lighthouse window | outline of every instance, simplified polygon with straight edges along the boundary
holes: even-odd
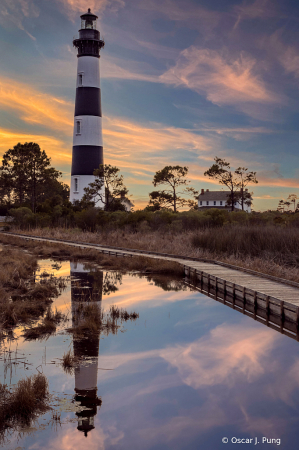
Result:
[[[76,124],[76,134],[81,134],[81,121],[77,121]]]
[[[74,188],[75,192],[78,192],[78,178],[75,178],[74,181],[75,187],[74,185],[75,190]]]
[[[78,85],[81,86],[83,85],[83,74],[79,74],[78,77]]]
[[[88,19],[86,20],[86,24],[85,28],[88,29],[93,29],[94,27],[94,21],[90,19]]]

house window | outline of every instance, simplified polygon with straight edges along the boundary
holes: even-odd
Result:
[[[237,204],[237,202],[234,202],[235,207]]]
[[[216,201],[214,201],[214,205],[216,205]]]
[[[74,181],[74,191],[77,192],[78,192],[78,178],[75,178]]]
[[[83,74],[78,74],[78,85],[81,86],[83,85]]]
[[[206,204],[209,205],[209,201],[207,201]]]
[[[223,203],[221,202],[223,201],[220,201],[220,205],[221,207]]]
[[[76,124],[76,134],[81,134],[81,121],[77,121]]]
[[[202,206],[202,201],[200,201],[200,205]]]

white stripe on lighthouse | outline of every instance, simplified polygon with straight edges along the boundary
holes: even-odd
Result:
[[[76,116],[74,120],[73,146],[82,145],[103,146],[102,133],[102,118],[98,116]]]
[[[76,87],[84,86],[89,87],[95,87],[100,88],[100,72],[99,59],[92,56],[81,56],[78,60],[77,72],[78,74],[77,79],[77,83]],[[82,74],[82,78],[78,76]]]

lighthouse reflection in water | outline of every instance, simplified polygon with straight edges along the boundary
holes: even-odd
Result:
[[[97,395],[97,384],[98,362],[100,333],[79,339],[74,336],[73,343],[74,356],[78,362],[75,369],[75,399],[82,407],[82,411],[76,413],[78,420],[78,430],[84,433],[85,437],[94,427],[94,418],[97,413],[98,407],[100,408],[102,401]],[[73,327],[78,326],[83,319],[82,307],[91,303],[95,304],[101,314],[102,302],[103,278],[103,272],[100,271],[96,272],[96,277],[84,268],[84,264],[80,263],[71,263],[71,289],[72,317]]]

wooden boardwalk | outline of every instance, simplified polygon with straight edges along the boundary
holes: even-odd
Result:
[[[31,236],[13,233],[2,233],[12,236],[19,237],[29,240],[57,243],[89,249],[95,249],[101,252],[114,256],[130,257],[137,256],[174,261],[184,266],[185,274],[193,286],[213,297],[217,300],[221,299],[223,303],[251,314],[255,318],[259,317],[266,325],[273,324],[282,332],[286,330],[291,331],[298,339],[299,333],[299,283],[284,280],[246,269],[244,269],[220,262],[169,254],[99,245],[82,242],[77,242]]]

